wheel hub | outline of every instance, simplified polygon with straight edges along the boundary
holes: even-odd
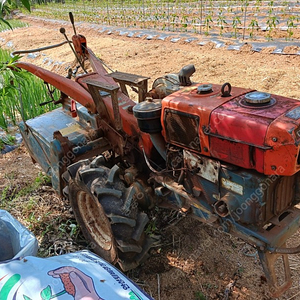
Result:
[[[111,249],[113,244],[111,228],[110,224],[107,218],[101,205],[94,200],[89,194],[81,190],[78,194],[78,207],[83,221],[87,229],[97,243],[102,248],[107,251]]]

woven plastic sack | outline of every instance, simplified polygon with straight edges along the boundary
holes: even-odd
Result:
[[[19,257],[31,255],[36,255],[38,248],[38,243],[34,235],[25,227],[13,217],[5,210],[0,210],[0,261],[3,261]]]
[[[98,256],[88,251],[79,251],[79,252],[46,258],[39,258],[31,256],[6,262],[0,264],[0,300],[48,300],[52,299],[63,300],[69,300],[73,299],[78,300],[123,300],[127,299],[134,300],[154,300],[142,290],[126,276],[114,267]]]

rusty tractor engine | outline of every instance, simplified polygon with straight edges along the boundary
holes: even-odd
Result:
[[[300,228],[300,210],[294,206],[300,201],[299,171],[300,167],[300,101],[257,91],[233,87],[228,82],[222,85],[192,82],[191,77],[195,70],[193,64],[182,68],[179,73],[166,75],[155,80],[151,90],[147,89],[147,77],[119,72],[108,73],[103,64],[88,47],[84,36],[75,34],[72,39],[73,47],[66,36],[65,30],[61,29],[78,61],[78,69],[82,69],[84,74],[77,75],[73,81],[71,69],[66,78],[31,64],[19,61],[18,67],[28,70],[61,91],[61,97],[55,103],[61,103],[62,107],[33,119],[20,123],[20,128],[26,145],[34,161],[38,162],[51,177],[53,186],[61,196],[68,197],[77,220],[86,238],[93,246],[93,250],[112,263],[117,263],[124,271],[134,268],[144,260],[154,241],[143,232],[148,220],[147,211],[156,205],[184,211],[224,232],[234,234],[247,242],[257,249],[273,296],[277,297],[291,286],[291,275],[288,260],[288,254],[300,253],[300,247],[286,248],[286,240]],[[283,262],[285,281],[279,284],[274,262],[280,258]],[[129,98],[128,86],[138,92],[138,104]],[[84,64],[88,60],[93,71],[87,72]],[[29,50],[14,53],[33,52]]]

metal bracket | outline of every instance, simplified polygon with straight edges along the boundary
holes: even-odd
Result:
[[[130,86],[133,86],[138,88],[138,101],[140,102],[144,101],[146,96],[147,90],[148,81],[149,77],[146,77],[128,73],[118,72],[114,72],[106,75],[106,76],[113,78],[116,82],[120,84],[121,89],[124,94],[129,97],[128,90],[127,92],[126,84]]]
[[[98,112],[100,116],[108,122],[110,122],[110,120],[108,112],[105,104],[102,97],[101,92],[106,92],[107,94],[108,92],[111,97],[112,104],[114,117],[114,124],[113,124],[116,130],[118,130],[118,131],[122,129],[122,122],[119,110],[118,98],[117,93],[119,89],[119,87],[120,86],[107,84],[99,81],[90,79],[83,80],[83,82],[86,83],[91,94],[95,104]]]

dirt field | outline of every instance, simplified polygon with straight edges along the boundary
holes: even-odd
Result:
[[[128,275],[157,300],[197,299],[269,299],[268,290],[258,258],[254,250],[242,241],[232,237],[224,236],[209,227],[189,218],[180,218],[172,212],[159,211],[154,216],[157,220],[155,233],[161,235],[162,244],[151,251],[151,256],[145,264],[136,270],[129,272]],[[99,33],[83,23],[76,29],[88,38],[88,46],[108,65],[115,70],[134,73],[151,77],[152,81],[156,78],[167,73],[177,72],[187,64],[194,64],[197,70],[192,79],[197,82],[222,84],[229,81],[233,86],[244,87],[300,99],[300,79],[299,74],[300,56],[270,54],[270,49],[266,49],[259,53],[250,52],[246,44],[241,51],[230,51],[223,49],[215,49],[211,43],[201,47],[195,43],[174,43],[163,41],[124,37],[114,34]],[[35,223],[31,227],[41,243],[40,255],[53,254],[49,249],[58,241],[65,241],[67,234],[60,237],[54,235],[60,223],[73,218],[70,211],[48,186],[45,185],[31,193],[35,205],[42,210],[41,218],[55,228],[44,233],[45,227],[39,228]],[[59,32],[59,25],[26,18],[31,27],[0,33],[1,47],[13,44],[13,49],[29,49],[41,47],[63,41],[63,37]],[[21,188],[36,178],[41,170],[33,165],[24,147],[0,158],[0,187],[2,191],[9,186],[8,192]],[[49,50],[34,58],[23,59],[66,75],[65,67],[73,63],[74,57],[67,45],[59,49]],[[291,261],[294,283],[293,287],[280,299],[300,299],[300,288],[299,281],[300,269],[297,256],[293,256]],[[20,213],[18,208],[22,203],[13,203],[11,210],[14,215],[26,225],[30,226],[30,211],[26,209],[27,217]],[[231,282],[235,285],[230,296],[226,298],[226,289]],[[70,251],[81,249],[77,244],[70,242]],[[72,34],[71,26],[66,26],[68,37]],[[292,53],[299,49],[291,48]],[[39,210],[33,209],[37,215]]]

